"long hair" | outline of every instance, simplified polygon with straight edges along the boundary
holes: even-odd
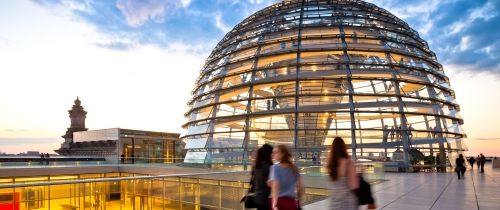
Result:
[[[273,164],[272,159],[272,152],[273,148],[272,146],[268,144],[265,144],[257,150],[257,153],[255,163],[255,168],[259,168],[263,165],[266,164],[271,165]]]
[[[286,145],[278,145],[276,148],[279,150],[282,155],[281,159],[280,160],[279,159],[280,163],[284,163],[289,165],[293,172],[297,174],[299,173],[298,168],[293,164],[292,159],[292,155],[290,151]]]
[[[344,140],[340,137],[335,137],[332,144],[332,149],[330,153],[327,165],[327,169],[329,173],[329,175],[332,181],[336,181],[338,178],[338,170],[339,162],[340,158],[349,158]]]

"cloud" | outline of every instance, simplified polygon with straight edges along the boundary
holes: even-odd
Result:
[[[187,43],[194,46],[212,43],[211,47],[206,47],[207,52],[234,26],[253,13],[279,1],[273,0],[205,0],[201,1],[181,0],[111,0],[107,1],[91,0],[41,0],[36,2],[41,5],[58,5],[71,11],[77,18],[92,24],[102,35],[110,37],[95,43],[100,47],[117,50],[130,50],[139,45],[154,45],[167,49],[171,43]],[[422,0],[418,1],[396,0],[368,0],[401,18],[420,33],[421,37],[429,43],[430,47],[437,55],[439,61],[443,64],[469,65],[474,67],[474,72],[489,71],[500,74],[500,42],[500,14],[500,0]]]
[[[116,7],[120,10],[125,17],[129,26],[134,27],[140,27],[146,22],[150,20],[154,20],[160,22],[162,22],[165,17],[167,11],[170,12],[181,7],[186,7],[190,1],[172,0],[145,0],[141,1],[137,0],[118,0],[116,3]]]
[[[222,18],[222,14],[219,12],[214,15],[214,20],[217,27],[219,29],[223,32],[226,33],[230,31],[232,29],[224,23],[223,24]]]
[[[203,46],[208,53],[222,37],[234,26],[253,13],[280,0],[205,0],[201,1],[183,0],[108,0],[104,1],[98,0],[33,0],[32,2],[48,9],[52,13],[58,16],[66,16],[76,21],[83,21],[94,27],[101,34],[101,38],[94,43],[97,47],[121,51],[132,50],[141,45],[153,45],[168,50],[172,43],[182,43],[190,45],[199,52],[199,46]]]
[[[475,1],[463,0],[428,0],[416,1],[394,0],[368,0],[371,2],[386,9],[402,19],[419,32],[421,37],[429,43],[430,47],[436,54],[440,63],[447,65],[464,65],[469,66],[469,69],[476,72],[490,72],[500,75],[500,57],[498,56],[500,52],[500,26],[500,16],[498,11],[500,11],[500,1],[496,0],[479,0]]]
[[[459,46],[460,51],[464,51],[468,49],[470,47],[471,37],[469,36],[464,36],[463,38],[462,36]]]

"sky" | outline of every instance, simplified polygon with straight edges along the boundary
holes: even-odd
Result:
[[[195,81],[208,55],[222,37],[234,26],[253,13],[277,1],[262,0],[33,0],[0,0],[0,152],[17,153],[30,150],[53,153],[63,141],[62,137],[70,123],[67,112],[71,107],[75,98],[80,97],[82,104],[88,112],[86,124],[89,129],[111,128],[116,127],[171,132],[182,132],[181,126],[185,121],[184,114]],[[404,20],[428,42],[449,77],[461,108],[460,112],[465,122],[463,127],[468,136],[466,142],[471,154],[500,155],[500,108],[500,4],[499,0],[368,0]]]

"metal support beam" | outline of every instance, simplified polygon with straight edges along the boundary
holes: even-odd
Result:
[[[404,163],[408,166],[410,165],[410,159],[409,155],[410,145],[408,133],[407,119],[406,118],[404,108],[404,103],[401,94],[400,88],[400,84],[396,74],[396,72],[392,72],[392,77],[394,81],[394,86],[399,104],[398,106],[400,117],[400,127],[400,133],[403,145],[403,159]]]

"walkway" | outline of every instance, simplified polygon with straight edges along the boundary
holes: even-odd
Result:
[[[465,175],[465,179],[458,180],[455,173],[387,173],[386,176],[387,181],[373,186],[372,188],[379,209],[389,210],[402,209],[409,210],[452,209],[457,210],[462,209],[466,210],[481,209],[500,210],[500,169],[492,169],[490,163],[485,166],[485,174],[479,174],[476,168],[472,172],[469,167]],[[317,210],[328,209],[328,200],[324,200],[306,206],[302,209],[309,210]]]

